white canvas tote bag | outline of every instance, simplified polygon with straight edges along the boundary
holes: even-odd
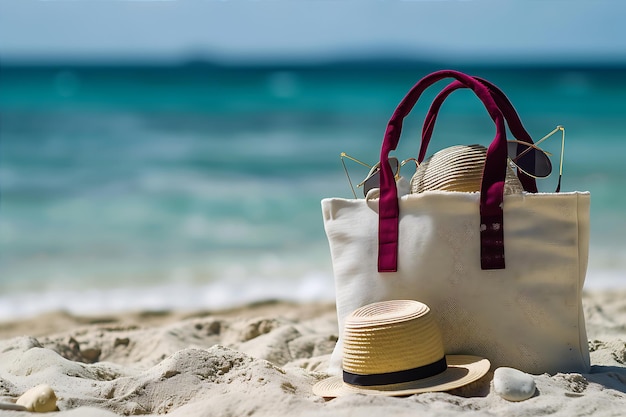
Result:
[[[339,338],[331,360],[330,374],[340,372],[344,319],[350,312],[369,303],[397,299],[413,299],[429,305],[441,329],[447,354],[471,354],[489,359],[493,367],[510,366],[532,374],[566,372],[589,372],[590,363],[581,298],[588,260],[590,194],[586,192],[537,193],[533,179],[519,177],[527,191],[504,196],[504,180],[508,163],[505,121],[501,108],[506,108],[509,129],[524,130],[506,97],[490,83],[455,71],[445,70],[430,74],[416,84],[398,106],[388,124],[381,150],[380,190],[372,190],[365,199],[330,198],[322,200],[323,221],[329,243],[335,280]],[[409,113],[424,90],[444,78],[456,78],[456,86],[471,88],[484,104],[496,126],[496,136],[488,149],[480,193],[434,191],[398,196],[394,176],[388,163],[389,153],[397,147],[404,117]],[[430,136],[426,133],[418,160],[422,162]],[[533,143],[525,132],[516,139]]]

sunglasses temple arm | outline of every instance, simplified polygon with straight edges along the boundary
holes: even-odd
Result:
[[[371,169],[373,167],[355,158],[348,155],[344,152],[341,152],[340,157],[343,160],[344,157],[349,159],[354,162]]]
[[[559,193],[561,188],[561,184],[563,165],[564,149],[565,131],[564,127],[559,125],[560,126],[557,126],[556,130],[561,130],[562,132],[562,139],[561,154],[559,170],[559,177],[557,187],[555,193]]]
[[[342,157],[341,159],[343,168],[347,178],[352,192],[355,199],[357,199],[358,198],[355,191],[348,172],[347,168],[343,159]]]
[[[550,154],[545,151],[539,148],[538,145],[540,144],[558,131],[562,130],[564,134],[564,129],[563,127],[559,125],[549,133],[542,138],[540,140],[533,144],[529,144],[529,146],[523,151],[519,154],[517,156],[515,159],[516,160],[523,156],[527,153],[533,148],[547,154]]]
[[[553,130],[538,141],[533,145],[537,146],[554,134],[558,131],[561,130],[564,132],[564,128],[563,127],[559,125]]]

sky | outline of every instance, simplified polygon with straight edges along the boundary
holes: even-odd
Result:
[[[158,61],[173,62],[191,59],[206,59],[240,63],[267,61],[315,62],[345,58],[384,57],[480,63],[533,62],[626,63],[626,0],[536,0],[516,1],[494,0],[447,1],[437,0],[392,1],[378,0],[202,0],[198,1],[42,0],[0,0],[0,59],[5,61]]]

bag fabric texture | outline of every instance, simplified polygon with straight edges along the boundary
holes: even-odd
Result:
[[[344,321],[355,309],[374,302],[398,299],[413,299],[429,305],[441,330],[446,354],[476,355],[490,360],[493,367],[508,366],[533,374],[565,372],[588,372],[590,368],[589,354],[581,299],[588,261],[590,193],[584,192],[538,193],[534,180],[520,172],[518,176],[526,191],[504,194],[504,185],[507,167],[505,120],[517,140],[532,143],[510,102],[496,86],[482,79],[451,70],[444,70],[427,75],[415,85],[399,105],[389,122],[381,149],[380,190],[372,190],[365,199],[327,198],[321,202],[325,230],[328,238],[335,280],[339,338],[331,359],[330,374],[340,374]],[[426,88],[444,78],[456,78],[434,101],[425,121],[418,161],[423,162],[439,108],[449,93],[459,88],[470,88],[484,104],[496,126],[496,136],[488,148],[480,192],[425,191],[398,196],[394,176],[386,160],[398,144],[403,120]]]

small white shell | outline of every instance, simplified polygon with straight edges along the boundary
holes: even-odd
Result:
[[[530,375],[516,369],[504,367],[501,367],[495,370],[493,381],[494,391],[503,398],[509,401],[523,401],[533,396],[536,389],[534,378]]]
[[[56,402],[57,398],[54,392],[50,386],[46,384],[42,384],[28,390],[17,399],[16,404],[25,407],[28,411],[39,412],[48,412],[57,410]]]

